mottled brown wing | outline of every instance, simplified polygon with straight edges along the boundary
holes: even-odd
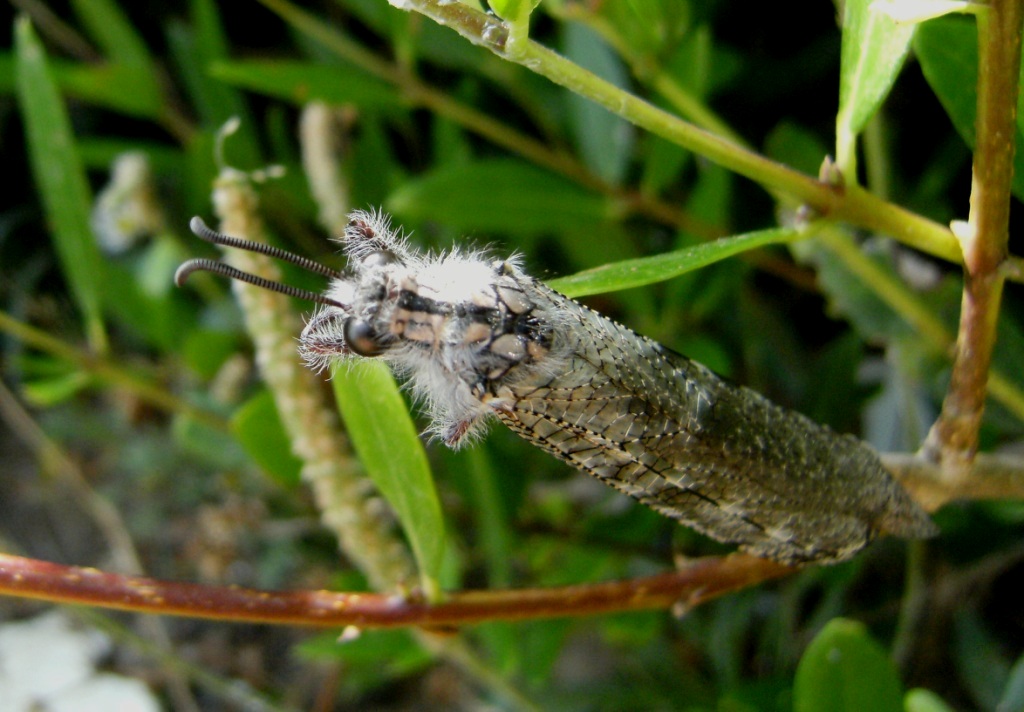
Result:
[[[787,562],[838,561],[849,557],[881,533],[912,537],[932,535],[935,526],[882,467],[873,450],[853,437],[839,435],[797,413],[779,407],[753,391],[724,381],[706,368],[542,286],[538,301],[561,320],[552,351],[565,361],[560,369],[511,386],[517,400],[511,411],[498,415],[509,427],[538,446],[664,514],[721,541],[736,543],[751,553]]]

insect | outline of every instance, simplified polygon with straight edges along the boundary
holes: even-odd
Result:
[[[324,295],[261,279],[212,260],[191,260],[180,267],[175,279],[180,286],[193,271],[205,270],[320,303],[299,337],[299,350],[309,366],[320,371],[339,358],[382,358],[407,381],[430,415],[430,431],[453,448],[475,440],[495,418],[535,445],[661,513],[722,542],[733,543],[752,554],[791,564],[841,562],[882,534],[915,538],[935,535],[936,526],[883,467],[874,450],[851,435],[840,435],[743,387],[726,382],[710,370],[560,294],[524,273],[517,259],[492,259],[484,252],[454,250],[422,254],[380,213],[354,212],[342,240],[349,270],[343,273],[275,248],[215,233],[194,217],[191,228],[201,239],[285,259],[331,279]]]

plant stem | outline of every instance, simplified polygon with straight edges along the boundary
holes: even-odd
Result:
[[[697,127],[609,83],[532,40],[510,36],[506,25],[495,18],[473,10],[465,5],[437,0],[410,0],[409,5],[417,11],[455,30],[474,43],[487,47],[500,56],[520,64],[562,86],[601,105],[634,124],[757,182],[769,190],[782,193],[814,210],[821,216],[839,220],[886,234],[912,247],[958,264],[963,260],[959,245],[948,228],[879,198],[856,186],[832,186],[768,159],[733,142]]]
[[[419,626],[436,627],[470,625],[497,620],[522,620],[590,616],[604,613],[675,608],[689,609],[730,592],[795,572],[796,568],[744,554],[696,559],[679,571],[628,580],[550,588],[451,593],[443,602],[432,604],[387,594],[316,591],[273,592],[235,587],[219,587],[118,575],[90,569],[0,554],[0,594],[66,603],[83,604],[105,608],[228,621],[325,627],[392,628]]]
[[[941,466],[919,455],[900,453],[887,453],[882,455],[883,464],[927,511],[935,511],[945,504],[957,500],[1004,500],[1024,498],[1024,457],[978,454],[970,465],[969,476],[951,482]]]
[[[970,218],[962,236],[965,274],[960,323],[951,380],[940,416],[925,442],[925,454],[943,464],[951,479],[964,477],[978,449],[978,435],[984,410],[988,376],[994,344],[1005,273],[1002,267],[1008,253],[1009,210],[1016,128],[1016,111],[1024,4],[1016,0],[991,0],[989,12],[977,14],[979,38],[977,145],[974,157]]]
[[[200,409],[108,360],[82,351],[46,333],[20,321],[0,310],[0,331],[11,334],[27,345],[74,364],[85,372],[132,393],[140,399],[167,412],[183,414],[207,426],[223,431],[229,430],[227,422],[216,414]]]
[[[383,59],[343,35],[327,27],[325,23],[286,0],[258,0],[287,22],[358,68],[395,86],[404,98],[437,114],[541,166],[570,178],[581,185],[609,197],[630,209],[667,224],[687,229],[697,235],[704,235],[708,232],[675,206],[638,192],[610,185],[592,173],[569,153],[558,151],[490,116],[454,99],[408,72],[406,68]],[[466,22],[475,23],[478,32],[483,32],[484,26],[493,23],[494,18],[456,2],[450,4],[449,12],[460,14]]]

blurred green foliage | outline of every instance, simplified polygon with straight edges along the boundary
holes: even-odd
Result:
[[[950,363],[944,354],[823,242],[784,246],[793,234],[773,228],[790,210],[756,187],[424,19],[375,0],[310,3],[307,11],[213,2],[129,3],[82,0],[14,21],[0,59],[5,168],[12,177],[0,215],[0,298],[5,318],[32,325],[42,336],[34,341],[3,327],[2,373],[48,435],[78,462],[94,487],[120,508],[153,576],[275,587],[363,586],[317,525],[272,402],[261,387],[229,288],[211,278],[174,290],[170,275],[183,258],[212,252],[188,234],[188,217],[209,214],[217,132],[228,117],[241,117],[241,130],[225,142],[223,161],[247,172],[281,164],[286,175],[260,185],[262,210],[278,244],[335,265],[302,171],[296,127],[302,106],[314,100],[345,107],[338,139],[351,209],[383,206],[424,247],[471,243],[523,254],[531,272],[544,279],[605,267],[561,283],[590,297],[586,303],[741,382],[841,430],[861,433],[881,449],[915,450],[940,405]],[[226,633],[175,624],[182,645],[210,635],[232,653],[245,645],[260,651],[259,687],[284,707],[328,698],[324,707],[398,706],[412,699],[467,709],[486,702],[553,709],[811,710],[1024,708],[1024,629],[1019,612],[1024,504],[1001,502],[947,506],[937,517],[945,534],[929,544],[880,542],[846,565],[812,569],[674,617],[665,611],[569,621],[487,624],[461,633],[479,655],[477,676],[459,677],[414,635],[371,632],[342,645],[333,634],[304,640],[295,659],[280,651],[303,636],[294,632]],[[827,2],[780,12],[777,5],[673,0],[542,3],[532,19],[532,36],[609,80],[714,130],[727,130],[771,157],[813,174],[839,135],[869,137],[856,153],[867,188],[938,221],[966,216],[978,52],[972,19],[937,19],[877,46],[865,15],[843,35]],[[428,554],[450,588],[559,585],[649,574],[670,567],[673,553],[721,553],[718,546],[572,471],[504,431],[472,450],[455,453],[428,446],[445,522],[424,513],[413,543],[449,536],[445,560],[437,542]],[[15,459],[0,479],[0,537],[36,557],[103,565],[102,545],[61,486]],[[960,297],[959,269],[914,255],[880,236],[855,235],[873,264],[954,334]],[[1023,352],[1020,288],[1009,288],[996,363],[1019,387]],[[128,151],[143,156],[152,175],[99,212],[115,158]],[[996,402],[983,425],[988,449],[1020,442],[1022,423]],[[295,672],[308,659],[336,666],[338,680]],[[286,268],[287,281],[319,291],[322,281]],[[221,658],[210,667],[226,677],[246,674]],[[532,3],[504,2],[501,11],[525,14]],[[5,452],[21,448],[9,432],[0,443]],[[840,70],[840,60],[858,62],[860,73]],[[103,247],[112,230],[125,249]],[[405,492],[414,516],[418,492]]]

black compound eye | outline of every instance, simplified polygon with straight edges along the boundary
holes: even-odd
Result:
[[[379,341],[377,332],[369,322],[351,317],[344,322],[343,334],[347,348],[352,352],[363,357],[372,357],[380,355],[383,351],[383,347]]]

